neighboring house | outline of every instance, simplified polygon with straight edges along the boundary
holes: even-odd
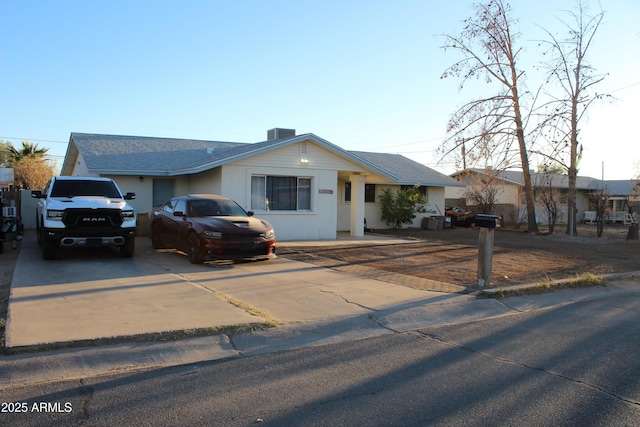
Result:
[[[524,192],[524,180],[522,171],[495,171],[479,169],[467,169],[450,175],[457,181],[465,185],[471,185],[486,175],[492,175],[496,176],[495,185],[499,187],[496,199],[496,209],[494,214],[503,216],[504,222],[510,224],[526,222],[526,208]],[[603,191],[610,196],[609,217],[613,220],[616,216],[616,212],[627,212],[634,207],[633,202],[638,203],[638,181],[633,180],[613,181],[604,181],[589,177],[578,176],[576,182],[577,196],[576,200],[577,216],[578,221],[589,221],[591,208],[589,200],[590,195],[598,191]],[[539,224],[546,224],[548,216],[545,208],[540,199],[540,193],[543,188],[552,188],[556,191],[559,204],[558,224],[566,224],[567,218],[568,176],[559,174],[541,173],[532,172],[531,176],[536,198],[536,219]],[[464,196],[464,188],[460,189],[448,188],[446,196],[447,206],[456,206],[462,203],[466,209],[474,210],[472,205],[467,205]]]
[[[389,228],[380,218],[378,196],[383,189],[419,185],[427,198],[427,215],[444,215],[445,187],[460,185],[451,178],[400,155],[347,151],[313,134],[296,135],[295,130],[278,128],[268,131],[268,140],[255,143],[240,143],[163,138],[72,133],[62,169],[62,175],[103,176],[114,178],[124,191],[137,193],[137,197],[132,204],[143,217],[175,195],[202,193],[213,193],[232,198],[244,208],[273,223],[279,240],[308,239],[335,239],[337,231],[348,231],[355,236],[363,236],[365,219],[369,228]],[[422,217],[415,219],[414,226],[420,226]]]
[[[598,189],[604,188],[603,192],[609,195],[609,207],[607,215],[607,219],[611,221],[627,223],[631,218],[627,215],[632,212],[636,212],[635,220],[638,220],[637,212],[640,212],[640,180],[607,180],[605,181],[598,181],[599,185]]]

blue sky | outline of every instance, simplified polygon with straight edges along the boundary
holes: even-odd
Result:
[[[299,133],[313,133],[349,150],[399,153],[448,174],[454,171],[450,162],[439,163],[435,151],[446,136],[446,122],[455,109],[473,98],[472,90],[458,92],[458,80],[440,79],[441,73],[459,57],[442,49],[442,33],[458,34],[464,19],[472,15],[472,1],[284,1],[30,1],[0,0],[0,20],[3,36],[0,45],[0,139],[20,147],[21,139],[36,142],[61,163],[71,132],[101,133],[245,142],[266,140],[266,130],[276,127],[294,128]],[[606,14],[590,58],[591,65],[609,75],[597,90],[615,95],[618,101],[593,106],[581,129],[584,154],[580,174],[600,178],[604,161],[605,179],[629,179],[640,172],[640,141],[635,126],[640,106],[640,4],[637,0],[602,0]],[[536,40],[544,35],[537,25],[556,31],[563,10],[574,9],[574,0],[517,1],[511,2],[526,53],[525,61],[537,62]]]

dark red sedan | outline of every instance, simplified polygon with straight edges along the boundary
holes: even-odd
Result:
[[[247,212],[234,201],[223,196],[198,194],[171,198],[160,210],[154,211],[151,228],[152,243],[154,248],[172,248],[186,253],[191,263],[199,263],[212,260],[250,260],[275,258],[276,239],[273,227],[269,222],[253,217],[253,212]]]

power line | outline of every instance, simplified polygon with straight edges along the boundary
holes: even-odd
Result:
[[[21,140],[25,141],[42,142],[57,143],[61,143],[68,144],[68,141],[48,140],[38,139],[24,138],[12,137],[4,136],[0,136],[0,139],[6,139]]]
[[[640,82],[636,82],[621,88],[617,89],[614,90],[609,93],[613,93],[621,91],[629,88],[635,86],[640,85]]]

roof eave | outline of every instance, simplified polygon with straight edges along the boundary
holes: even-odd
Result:
[[[410,186],[417,185],[429,187],[461,187],[459,188],[467,187],[463,184],[457,183],[441,183],[425,182],[421,181],[417,182],[409,181],[397,181],[398,186],[399,185],[408,185]]]
[[[270,145],[250,150],[212,162],[190,168],[178,169],[169,172],[173,175],[183,175],[187,174],[198,173],[261,154],[280,148],[297,143],[307,141],[312,141],[330,150],[355,163],[359,164],[365,168],[373,172],[381,175],[397,183],[399,178],[387,172],[359,157],[354,155],[343,149],[313,134],[312,133],[299,135],[294,137],[282,139]]]
[[[75,164],[79,155],[79,151],[73,139],[73,132],[70,136],[69,141],[65,155],[63,164],[61,168],[60,174],[62,175],[71,174],[73,170],[73,167]]]
[[[176,176],[181,174],[175,174],[170,171],[152,170],[114,170],[108,169],[88,168],[89,173],[97,175],[106,175],[129,176]]]

